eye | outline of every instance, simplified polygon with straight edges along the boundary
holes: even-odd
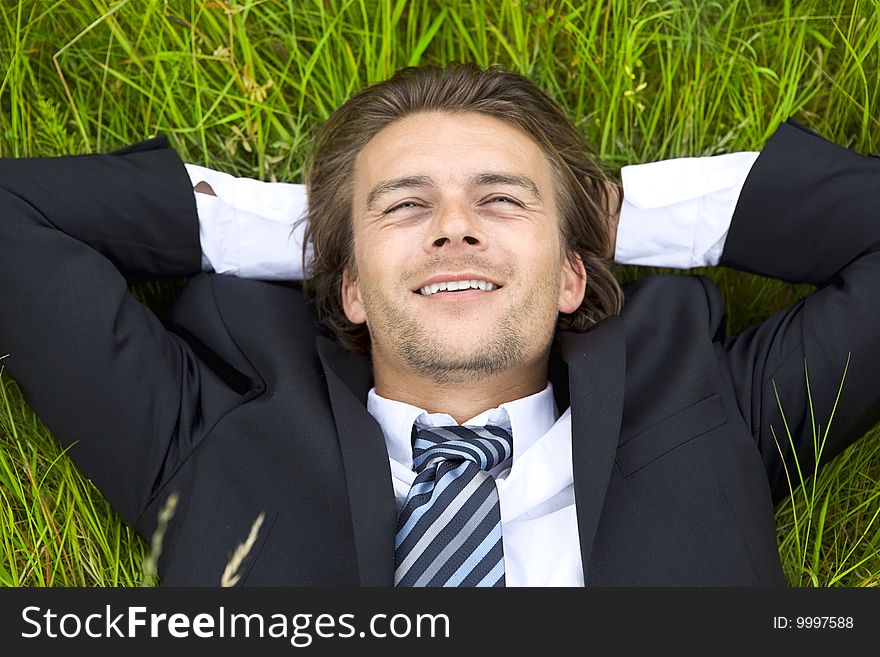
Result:
[[[407,200],[396,204],[392,206],[383,212],[383,215],[391,214],[399,210],[406,209],[410,209],[414,208],[423,207],[422,204],[417,201],[413,200]]]
[[[497,203],[513,205],[517,207],[522,207],[521,203],[509,196],[505,195],[496,195],[488,198],[484,203],[491,204],[495,204]]]

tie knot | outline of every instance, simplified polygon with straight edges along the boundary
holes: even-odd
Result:
[[[488,470],[512,456],[513,447],[511,433],[499,426],[490,426],[456,425],[421,429],[413,426],[413,469],[418,473],[439,460],[473,461],[481,470]]]

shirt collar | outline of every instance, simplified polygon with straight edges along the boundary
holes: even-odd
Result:
[[[552,385],[548,382],[547,386],[538,393],[502,404],[498,407],[486,410],[464,423],[482,426],[489,424],[499,426],[511,431],[513,439],[513,463],[554,425],[559,415],[556,405]],[[372,387],[368,393],[367,406],[368,412],[379,422],[384,435],[389,457],[411,469],[412,465],[411,431],[415,423],[420,427],[447,426],[459,424],[447,413],[427,413],[424,409],[402,402],[381,397]]]

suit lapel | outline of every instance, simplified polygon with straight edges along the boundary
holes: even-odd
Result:
[[[326,338],[318,337],[317,348],[326,376],[332,411],[336,425],[347,483],[361,586],[391,586],[393,582],[394,537],[396,528],[397,512],[387,451],[382,431],[375,419],[368,413],[365,404],[371,381],[371,370],[369,358],[351,353]]]
[[[565,333],[559,335],[560,353],[568,368],[572,421],[572,456],[577,519],[585,585],[590,583],[589,565],[593,544],[604,504],[619,439],[623,406],[626,358],[624,325],[618,316],[608,316],[585,334]]]

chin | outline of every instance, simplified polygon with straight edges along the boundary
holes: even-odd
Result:
[[[496,376],[524,364],[526,360],[526,352],[522,342],[508,336],[503,340],[488,341],[479,335],[476,339],[471,335],[464,346],[458,341],[445,341],[411,342],[399,344],[398,354],[411,370],[438,383],[459,383],[470,382],[491,376]]]

